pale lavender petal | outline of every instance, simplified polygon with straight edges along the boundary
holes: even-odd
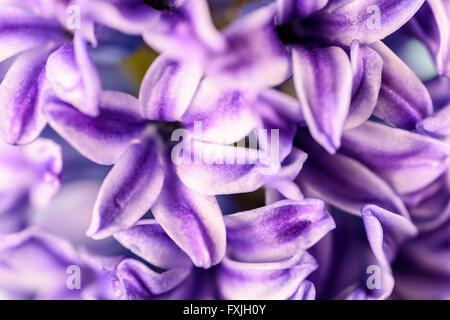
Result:
[[[37,138],[47,123],[43,111],[43,106],[45,94],[45,63],[51,51],[49,50],[34,49],[19,56],[14,62],[8,71],[0,85],[0,106],[1,110],[0,117],[0,132],[2,137],[7,143],[14,144],[23,144],[28,143]]]
[[[350,53],[353,75],[352,98],[348,116],[345,125],[346,129],[357,127],[365,121],[369,119],[375,109],[381,84],[383,60],[373,49],[356,41],[353,41],[350,48]]]
[[[2,6],[0,9],[0,62],[19,53],[37,47],[46,48],[44,47],[52,43],[53,45],[61,43],[65,40],[65,36],[61,27],[55,20],[47,20],[29,12],[12,6]]]
[[[126,230],[136,223],[152,206],[158,197],[163,185],[164,177],[163,165],[159,155],[161,147],[160,142],[155,138],[151,136],[147,136],[140,141],[132,144],[130,146],[120,158],[103,182],[94,208],[93,219],[87,234],[96,239],[100,239],[110,236],[116,232],[122,230]]]
[[[220,262],[225,254],[226,241],[225,228],[221,211],[215,197],[200,194],[188,188],[179,180],[174,171],[170,168],[166,168],[166,174],[163,188],[159,197],[152,209],[153,215],[170,237],[182,250],[188,254],[192,261],[197,267],[208,268]]]
[[[280,163],[271,158],[264,152],[254,149],[239,147],[206,143],[199,141],[187,141],[181,143],[183,154],[183,158],[179,160],[176,166],[176,170],[179,177],[184,184],[195,191],[210,195],[241,193],[254,191],[262,186],[268,179],[279,171],[280,167]]]
[[[98,117],[91,117],[82,113],[72,106],[55,99],[48,101],[45,108],[45,112],[50,125],[57,132],[83,155],[94,162],[107,165],[114,164],[128,147],[132,141],[140,136],[146,127],[146,121],[140,116],[138,108],[138,100],[132,96],[121,92],[106,91],[102,93],[100,104],[100,113]]]
[[[155,220],[142,220],[127,230],[115,233],[114,236],[122,245],[129,249],[135,254],[141,257],[154,266],[164,269],[171,269],[177,267],[187,267],[191,265],[190,259],[170,238]]]
[[[274,18],[276,14],[276,4],[272,3],[245,15],[237,20],[229,27],[224,32],[228,46],[227,50],[224,54],[216,56],[207,64],[207,74],[221,83],[239,88],[266,88],[276,86],[288,79],[291,75],[291,65],[289,55],[287,50],[280,40],[277,34],[274,22]]]
[[[241,212],[224,217],[227,230],[227,254],[237,261],[244,262],[274,262],[289,259],[301,250],[311,247],[326,234],[335,227],[333,220],[329,214],[325,211],[323,202],[315,199],[306,199],[302,201],[283,200],[271,205],[249,211]]]
[[[206,141],[226,144],[230,144],[240,140],[247,135],[257,126],[258,120],[258,116],[251,107],[254,101],[254,94],[246,91],[224,87],[218,82],[210,78],[206,78],[201,82],[197,92],[190,106],[184,115],[182,121],[190,131],[197,135],[197,130],[202,136],[195,139]],[[239,126],[235,125],[239,122]]]
[[[313,257],[306,251],[300,251],[297,255],[289,259],[277,262],[261,263],[252,263],[238,262],[225,258],[219,267],[217,278],[220,294],[224,299],[235,300],[286,300],[295,294],[302,281],[313,271],[318,267]]]
[[[447,170],[446,161],[450,154],[450,147],[444,143],[422,135],[393,127],[384,124],[368,121],[359,127],[345,132],[340,152],[356,159],[371,169],[381,177],[388,181],[397,192],[401,194],[417,191],[432,182]]]
[[[333,153],[339,148],[341,136],[348,113],[349,109],[352,89],[352,74],[351,65],[348,57],[343,49],[336,47],[321,48],[313,47],[296,46],[293,49],[293,55],[294,81],[298,98],[299,98],[305,120],[312,135],[328,152]]]
[[[141,112],[145,118],[152,120],[173,121],[179,121],[186,110],[189,106],[196,92],[203,74],[201,66],[195,63],[175,61],[163,55],[156,59],[148,70],[144,78],[140,88],[139,98],[141,105]]]
[[[74,44],[70,43],[66,44],[50,55],[46,67],[46,76],[58,98],[74,106],[84,113],[94,117],[99,114],[99,106],[101,90],[100,80],[95,67],[87,51],[87,45],[78,32],[76,32],[74,38]]]
[[[370,45],[382,58],[383,62],[382,80],[379,98],[374,114],[375,116],[383,120],[405,129],[413,129],[418,121],[432,113],[432,102],[429,94],[425,86],[408,66],[385,45],[381,41]]]
[[[357,40],[362,43],[369,44],[383,39],[397,30],[413,17],[426,0],[370,0],[364,1],[342,0],[334,0],[329,2],[325,8],[302,23],[314,30],[314,34],[333,42],[338,42],[344,45],[349,45],[353,40]]]

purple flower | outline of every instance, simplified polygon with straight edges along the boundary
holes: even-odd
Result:
[[[126,259],[117,265],[115,272],[123,297],[129,299],[218,299],[314,299],[314,286],[305,278],[318,267],[314,258],[306,251],[334,227],[334,222],[325,210],[321,201],[306,198],[302,202],[285,200],[262,208],[225,216],[227,232],[227,254],[221,263],[213,268],[205,270],[193,268],[189,259],[183,251],[171,240],[158,223],[153,220],[142,220],[130,229],[115,234],[116,239],[143,259],[146,263],[133,259]],[[161,273],[153,271],[149,265],[166,270]]]

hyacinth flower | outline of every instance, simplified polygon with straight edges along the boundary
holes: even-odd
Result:
[[[60,188],[60,176],[62,169],[62,164],[61,151],[59,146],[51,140],[43,139],[39,139],[34,142],[26,146],[14,147],[2,142],[0,144],[0,174],[1,180],[0,195],[1,202],[0,211],[0,233],[9,233],[19,231],[30,223],[30,211],[32,208],[36,209],[46,207]]]
[[[98,267],[116,264],[116,258],[99,257],[84,251],[75,249],[69,242],[38,227],[31,227],[20,232],[7,235],[0,235],[0,293],[7,298],[12,299],[60,300],[77,299],[114,299],[114,294],[111,281],[108,277],[107,271],[103,271]],[[74,277],[70,277],[71,273]]]
[[[87,50],[88,46],[85,39],[92,34],[85,30],[93,30],[92,24],[87,21],[78,26],[75,17],[68,15],[69,2],[55,1],[46,2],[36,1],[30,3],[30,1],[9,1],[0,7],[0,33],[2,38],[0,48],[0,62],[9,59],[13,59],[12,64],[2,80],[0,87],[1,126],[0,133],[3,139],[9,144],[26,144],[37,138],[45,126],[47,122],[43,113],[43,107],[48,94],[54,94],[84,112],[93,116],[98,114],[100,83],[99,77]],[[90,37],[90,42],[95,42],[95,37]],[[75,19],[73,27],[70,19]]]
[[[425,1],[411,1],[332,1],[311,1],[277,0],[278,13],[276,17],[282,39],[291,49],[294,80],[297,95],[300,102],[305,120],[312,135],[328,152],[333,153],[340,147],[343,130],[357,127],[372,115],[400,127],[409,129],[413,128],[418,121],[431,113],[431,100],[425,87],[414,73],[388,48],[380,41],[397,30],[411,19]],[[324,78],[324,74],[334,75]]]
[[[114,235],[117,240],[143,260],[128,258],[121,261],[112,272],[116,278],[116,286],[123,298],[130,299],[307,299],[313,299],[315,294],[314,286],[305,278],[318,267],[315,260],[306,250],[312,246],[334,227],[334,221],[325,210],[322,201],[313,199],[306,199],[302,201],[284,200],[265,207],[224,216],[227,230],[227,254],[220,264],[207,270],[194,268],[188,256],[173,241],[155,220],[143,219],[127,230],[119,232]]]
[[[94,215],[88,234],[97,239],[108,237],[118,231],[129,228],[150,210],[169,235],[191,258],[196,266],[206,268],[219,262],[224,255],[225,245],[225,230],[221,211],[214,195],[251,192],[274,180],[282,194],[302,199],[302,195],[292,182],[299,172],[306,157],[300,150],[292,149],[282,162],[272,159],[265,151],[230,145],[216,144],[201,140],[194,140],[187,129],[182,141],[171,139],[173,127],[165,123],[147,121],[139,112],[139,101],[132,96],[121,92],[106,91],[102,95],[100,103],[100,115],[96,117],[86,115],[56,97],[47,101],[45,113],[51,127],[87,158],[99,164],[114,166],[104,181],[94,208]],[[192,237],[193,234],[203,234],[200,238]],[[190,161],[198,156],[201,161]]]

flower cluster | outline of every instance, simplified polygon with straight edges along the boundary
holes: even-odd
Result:
[[[0,0],[0,299],[450,299],[450,0],[252,0]]]

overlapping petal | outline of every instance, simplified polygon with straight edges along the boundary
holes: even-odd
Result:
[[[297,95],[300,101],[304,117],[314,139],[325,148],[328,152],[333,153],[339,148],[341,136],[349,110],[352,88],[352,72],[350,62],[348,57],[344,50],[338,47],[331,47],[325,48],[313,47],[297,46],[293,48],[293,59],[294,79]]]

